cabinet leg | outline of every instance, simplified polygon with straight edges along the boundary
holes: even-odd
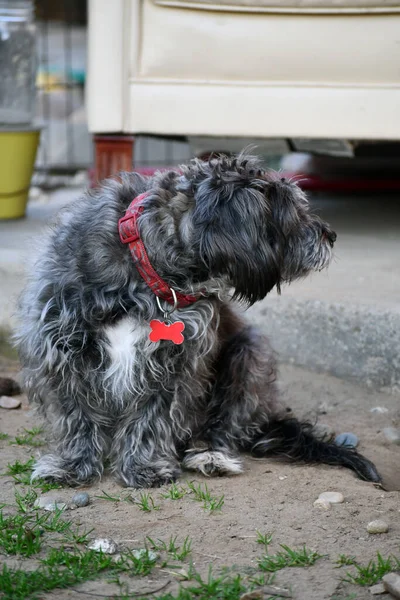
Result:
[[[94,184],[106,178],[118,175],[119,171],[132,171],[133,167],[134,149],[135,136],[125,135],[104,135],[96,134],[94,138],[95,161]]]

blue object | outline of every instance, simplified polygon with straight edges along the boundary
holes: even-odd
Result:
[[[350,432],[345,432],[347,433],[342,433],[336,436],[335,439],[335,444],[339,446],[350,447],[348,448],[353,448],[357,447],[359,441],[358,437],[354,434]]]

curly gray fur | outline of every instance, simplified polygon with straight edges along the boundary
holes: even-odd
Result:
[[[221,158],[204,162],[196,160],[179,171],[168,171],[147,179],[134,173],[122,173],[119,181],[109,180],[62,211],[46,238],[21,299],[16,337],[23,369],[24,383],[31,401],[36,404],[51,425],[53,453],[41,457],[36,464],[33,477],[50,478],[80,485],[102,474],[106,457],[114,473],[124,485],[139,487],[159,485],[178,478],[181,466],[208,474],[241,472],[240,449],[289,454],[295,444],[297,458],[301,458],[298,435],[294,445],[280,425],[287,422],[285,409],[278,400],[275,382],[275,359],[267,341],[244,323],[229,303],[230,296],[249,304],[263,298],[272,289],[328,265],[336,235],[318,217],[311,215],[303,192],[296,185],[262,169],[258,158],[241,155],[233,159]],[[179,347],[167,341],[149,342],[149,320],[160,317],[155,296],[140,277],[127,247],[120,242],[117,225],[133,198],[147,191],[138,226],[152,265],[174,290],[201,296],[194,305],[174,312],[171,318],[185,323],[185,342]],[[378,477],[366,459],[346,449],[334,449],[328,442],[306,459],[348,465],[365,478]],[[316,440],[303,441],[309,450]]]

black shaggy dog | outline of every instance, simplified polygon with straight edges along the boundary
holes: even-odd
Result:
[[[212,475],[241,473],[240,451],[250,451],[258,456],[283,455],[294,459],[347,466],[365,480],[380,481],[374,465],[355,451],[314,437],[311,426],[290,417],[276,395],[274,357],[266,339],[244,322],[229,302],[232,298],[250,304],[262,299],[274,288],[328,265],[336,235],[325,222],[310,214],[306,197],[298,186],[262,169],[258,158],[242,155],[235,158],[219,158],[204,162],[196,160],[178,172],[170,171],[145,178],[133,173],[121,174],[121,181],[109,181],[63,211],[48,236],[22,297],[17,338],[28,395],[51,424],[54,450],[37,461],[33,477],[50,478],[77,485],[102,475],[105,457],[109,459],[113,473],[128,487],[157,486],[179,477],[181,467]]]

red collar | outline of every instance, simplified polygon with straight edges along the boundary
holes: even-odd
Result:
[[[142,201],[148,196],[148,193],[144,193],[135,198],[128,208],[124,216],[119,220],[118,225],[120,239],[123,244],[128,244],[132,257],[141,276],[156,296],[174,305],[174,301],[170,286],[162,279],[159,276],[152,266],[143,243],[140,237],[137,224],[137,220],[143,209]],[[197,297],[176,292],[177,302],[177,307],[182,308],[186,307],[197,301]]]

